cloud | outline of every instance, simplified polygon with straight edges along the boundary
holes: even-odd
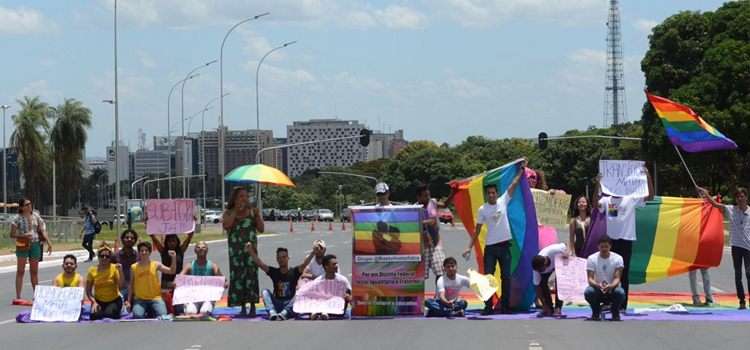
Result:
[[[591,49],[583,48],[585,49],[580,49],[573,52],[567,57],[573,63],[589,65],[594,65],[598,67],[603,67],[606,62],[606,54],[604,50],[599,50]]]
[[[144,68],[151,69],[156,68],[157,65],[155,61],[151,55],[147,52],[142,50],[137,50],[136,53],[141,64]]]
[[[424,27],[427,21],[426,16],[414,10],[407,7],[396,5],[391,5],[382,10],[377,10],[374,12],[379,21],[386,27],[392,29],[416,29]]]
[[[645,33],[650,34],[653,28],[659,24],[659,22],[654,20],[642,19],[637,19],[633,24],[634,27],[640,31]]]
[[[19,91],[16,95],[16,99],[21,99],[25,96],[33,97],[38,95],[41,99],[43,101],[53,105],[62,101],[63,100],[63,96],[61,91],[51,88],[49,82],[46,80],[43,79],[30,82]]]
[[[463,78],[452,78],[446,81],[447,90],[459,97],[468,99],[473,98],[482,97],[486,97],[490,96],[490,90],[476,82]]]
[[[550,20],[570,24],[574,24],[584,20],[589,21],[595,19],[600,20],[606,16],[606,2],[601,0],[447,0],[446,2],[434,3],[443,14],[465,26],[485,26],[497,24],[512,19]]]
[[[45,18],[43,14],[36,10],[22,7],[21,8],[13,9],[0,6],[0,35],[6,34],[9,35],[19,35],[51,31],[55,29],[55,25],[49,19]]]

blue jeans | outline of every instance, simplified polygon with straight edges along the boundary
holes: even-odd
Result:
[[[611,308],[613,315],[619,315],[619,311],[621,306],[625,300],[625,292],[623,288],[619,287],[616,288],[609,293],[602,293],[601,289],[588,286],[585,290],[584,295],[591,308],[593,317],[599,317],[601,313],[601,307],[603,302],[607,302],[611,303]]]
[[[132,307],[133,318],[140,319],[148,317],[149,318],[156,318],[161,317],[167,315],[167,310],[164,301],[160,299],[151,301],[147,301],[135,299],[134,304]]]
[[[426,299],[424,304],[427,309],[427,317],[445,317],[450,316],[452,312],[462,311],[466,309],[468,305],[466,301],[462,299],[457,299],[453,302],[453,306],[449,307],[441,302],[438,298]]]
[[[500,301],[502,309],[509,309],[510,294],[511,286],[511,245],[510,241],[503,242],[485,246],[484,253],[484,259],[483,264],[484,270],[484,274],[490,274],[494,276],[496,264],[500,264],[501,280],[501,299]],[[485,302],[486,307],[492,307],[492,297]]]
[[[277,313],[281,313],[282,311],[286,311],[289,317],[293,317],[294,313],[293,310],[293,306],[294,298],[288,299],[280,299],[274,297],[269,289],[264,289],[262,292],[262,297],[267,310],[269,314],[273,311]]]

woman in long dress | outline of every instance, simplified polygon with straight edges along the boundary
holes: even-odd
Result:
[[[234,187],[226,209],[223,215],[223,227],[228,233],[228,244],[230,279],[230,284],[228,294],[228,306],[241,306],[241,315],[255,317],[255,305],[259,300],[258,268],[245,250],[245,246],[249,241],[257,248],[257,233],[264,232],[264,222],[259,210],[249,203],[247,190],[242,187]],[[249,302],[250,309],[248,314],[247,306]]]

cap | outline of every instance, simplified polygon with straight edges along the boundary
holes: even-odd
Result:
[[[327,248],[326,247],[326,243],[322,240],[318,239],[318,240],[313,241],[313,246],[319,246],[323,249]]]
[[[383,182],[381,182],[376,184],[375,189],[376,194],[380,194],[389,192],[389,188],[387,184]]]

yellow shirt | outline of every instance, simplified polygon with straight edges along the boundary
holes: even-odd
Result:
[[[87,281],[93,281],[94,291],[94,298],[99,301],[104,302],[110,302],[119,297],[119,281],[120,277],[119,272],[114,264],[110,264],[108,269],[101,271],[98,270],[98,266],[93,266],[89,268],[87,276]]]
[[[57,275],[54,281],[54,285],[58,287],[80,287],[81,275],[76,272],[71,278],[67,277],[64,272]]]
[[[146,301],[161,300],[161,285],[157,273],[158,262],[151,261],[149,266],[143,266],[138,263],[134,263],[131,268],[131,277],[133,280],[134,298],[140,300]]]

